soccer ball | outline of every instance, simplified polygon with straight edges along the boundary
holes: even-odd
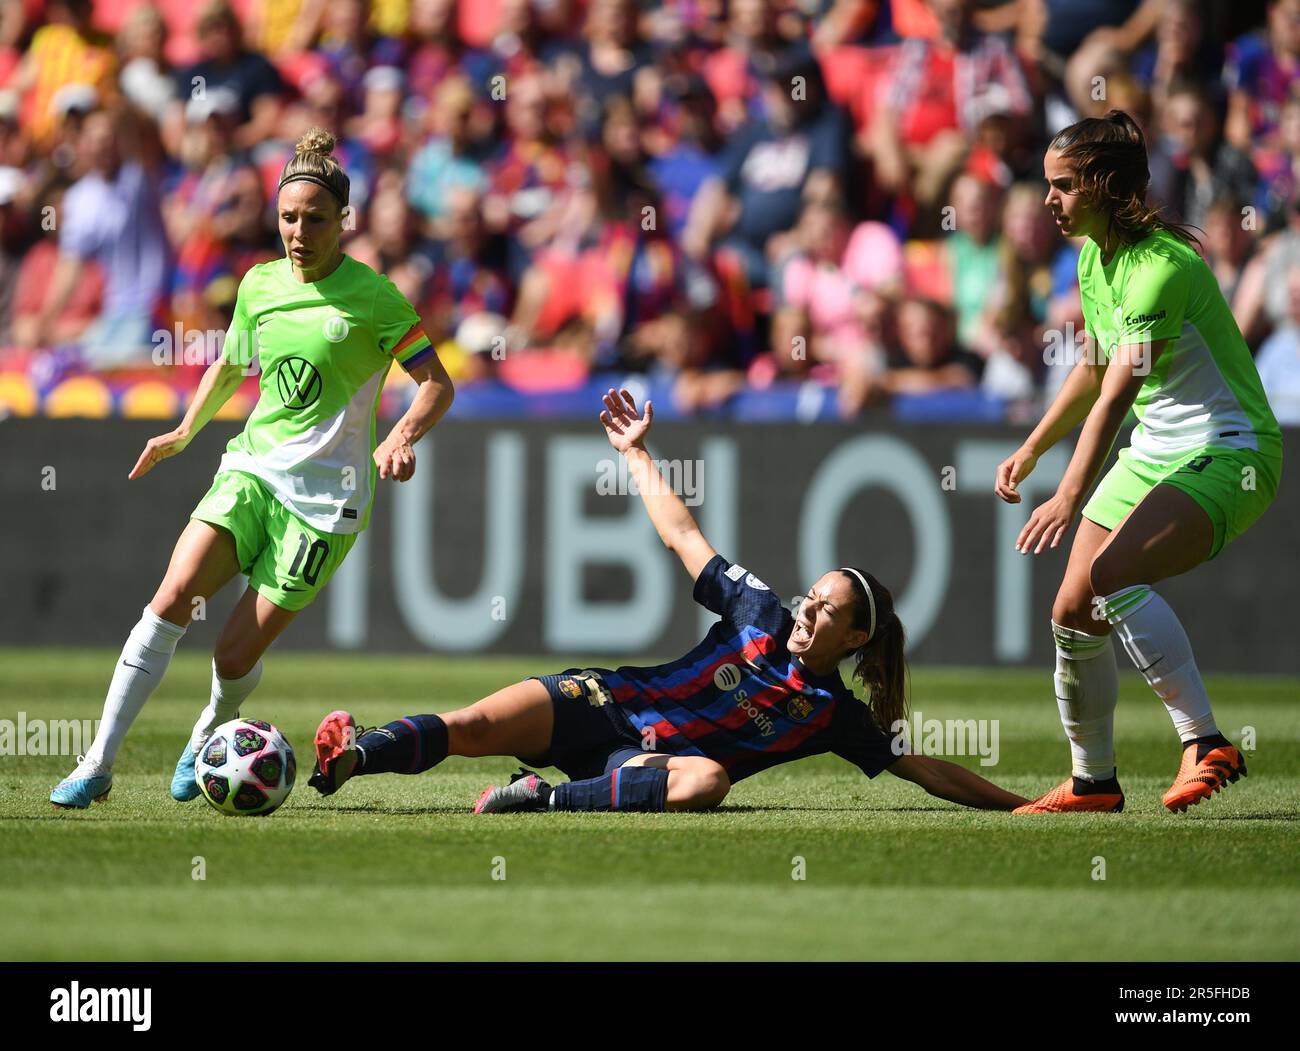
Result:
[[[204,797],[212,807],[224,814],[235,816],[257,816],[270,814],[283,804],[294,784],[296,776],[296,761],[292,748],[280,731],[267,722],[254,719],[236,719],[220,725],[200,750],[195,763],[196,781]]]

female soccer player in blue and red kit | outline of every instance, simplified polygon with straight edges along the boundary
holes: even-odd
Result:
[[[828,752],[849,760],[871,778],[886,769],[944,799],[976,808],[1009,810],[1027,801],[950,762],[906,753],[903,738],[888,733],[907,720],[904,632],[889,592],[870,574],[849,567],[824,573],[792,614],[759,578],[714,552],[685,505],[660,476],[643,444],[654,414],[649,401],[639,415],[629,392],[608,391],[601,417],[611,443],[625,457],[647,511],[664,544],[678,555],[693,580],[695,600],[722,617],[701,642],[680,659],[659,666],[565,671],[523,680],[456,712],[405,717],[374,730],[359,730],[347,711],[330,713],[316,735],[317,766],[309,783],[328,796],[352,776],[382,773],[419,773],[449,756],[515,756],[528,766],[555,765],[571,779],[553,787],[526,769],[502,787],[488,786],[473,809],[479,813],[526,810],[652,810],[701,809],[720,804],[734,782],[780,763]],[[859,701],[840,679],[838,666],[852,655],[855,675],[870,692],[869,704]]]

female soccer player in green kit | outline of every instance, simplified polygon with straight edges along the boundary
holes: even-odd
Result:
[[[276,210],[286,257],[253,267],[243,279],[221,357],[206,371],[180,427],[149,441],[128,478],[137,479],[162,460],[180,453],[236,390],[255,356],[260,364],[259,399],[243,431],[229,443],[211,488],[199,503],[177,543],[162,583],[126,642],[107,693],[101,726],[87,754],[50,795],[55,806],[80,809],[109,794],[116,754],[135,716],[163,677],[174,649],[190,622],[195,598],[208,598],[241,572],[250,583],[219,636],[214,652],[211,696],[178,760],[170,791],[177,800],[195,799],[194,755],[215,727],[232,718],[262,677],[261,656],[288,624],[323,588],[369,520],[376,478],[410,479],[416,466],[412,445],[442,417],[452,402],[453,387],[411,305],[388,279],[346,255],[339,246],[350,179],[331,155],[335,141],[330,133],[312,128],[297,145],[280,178]],[[394,359],[420,385],[412,404],[384,440],[376,445],[376,416],[383,382]]]
[[[1048,205],[1066,236],[1086,236],[1077,267],[1088,340],[1084,354],[1028,441],[998,468],[995,491],[1006,502],[1019,503],[1018,487],[1043,453],[1082,422],[1082,432],[1056,494],[1034,510],[1016,543],[1022,554],[1058,546],[1078,514],[1083,514],[1051,616],[1057,655],[1055,682],[1060,714],[1072,751],[1072,778],[1016,812],[1120,811],[1125,800],[1116,775],[1112,725],[1118,690],[1112,631],[1170,713],[1183,745],[1181,766],[1162,802],[1179,813],[1247,773],[1243,757],[1218,729],[1186,634],[1174,612],[1151,586],[1213,558],[1266,510],[1277,492],[1281,469],[1281,435],[1248,349],[1210,269],[1191,245],[1192,237],[1145,206],[1149,169],[1143,135],[1129,115],[1114,109],[1104,117],[1081,120],[1058,133],[1044,157]],[[1130,409],[1139,419],[1130,443],[1084,503]]]

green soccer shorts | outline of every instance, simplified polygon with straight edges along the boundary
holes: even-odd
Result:
[[[313,528],[288,510],[257,477],[239,471],[221,471],[215,476],[212,486],[193,511],[191,518],[227,529],[234,538],[241,572],[249,577],[249,585],[273,604],[290,611],[300,610],[310,604],[344,559],[359,534],[329,534]]]
[[[1133,457],[1130,448],[1124,448],[1083,509],[1082,516],[1111,531],[1157,484],[1166,483],[1186,492],[1205,510],[1213,525],[1213,543],[1209,557],[1214,559],[1228,542],[1245,532],[1273,501],[1280,481],[1281,455],[1246,449],[1209,448],[1189,454],[1169,465],[1154,465]]]

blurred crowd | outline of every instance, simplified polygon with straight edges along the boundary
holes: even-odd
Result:
[[[188,353],[172,334],[225,332],[244,271],[281,255],[273,203],[278,175],[300,134],[315,124],[333,132],[353,189],[344,250],[390,277],[416,307],[459,387],[496,383],[534,391],[580,385],[608,372],[668,385],[678,412],[720,411],[743,391],[819,385],[843,418],[906,396],[962,391],[1015,420],[1037,412],[1069,369],[1083,325],[1075,273],[1079,244],[1062,239],[1043,204],[1042,152],[1054,131],[1079,117],[1121,107],[1141,123],[1150,147],[1151,203],[1195,227],[1283,420],[1300,424],[1300,0],[460,0],[5,0],[0,5],[0,370],[41,378],[151,370],[191,384],[213,352]],[[159,332],[176,351],[159,359]]]

